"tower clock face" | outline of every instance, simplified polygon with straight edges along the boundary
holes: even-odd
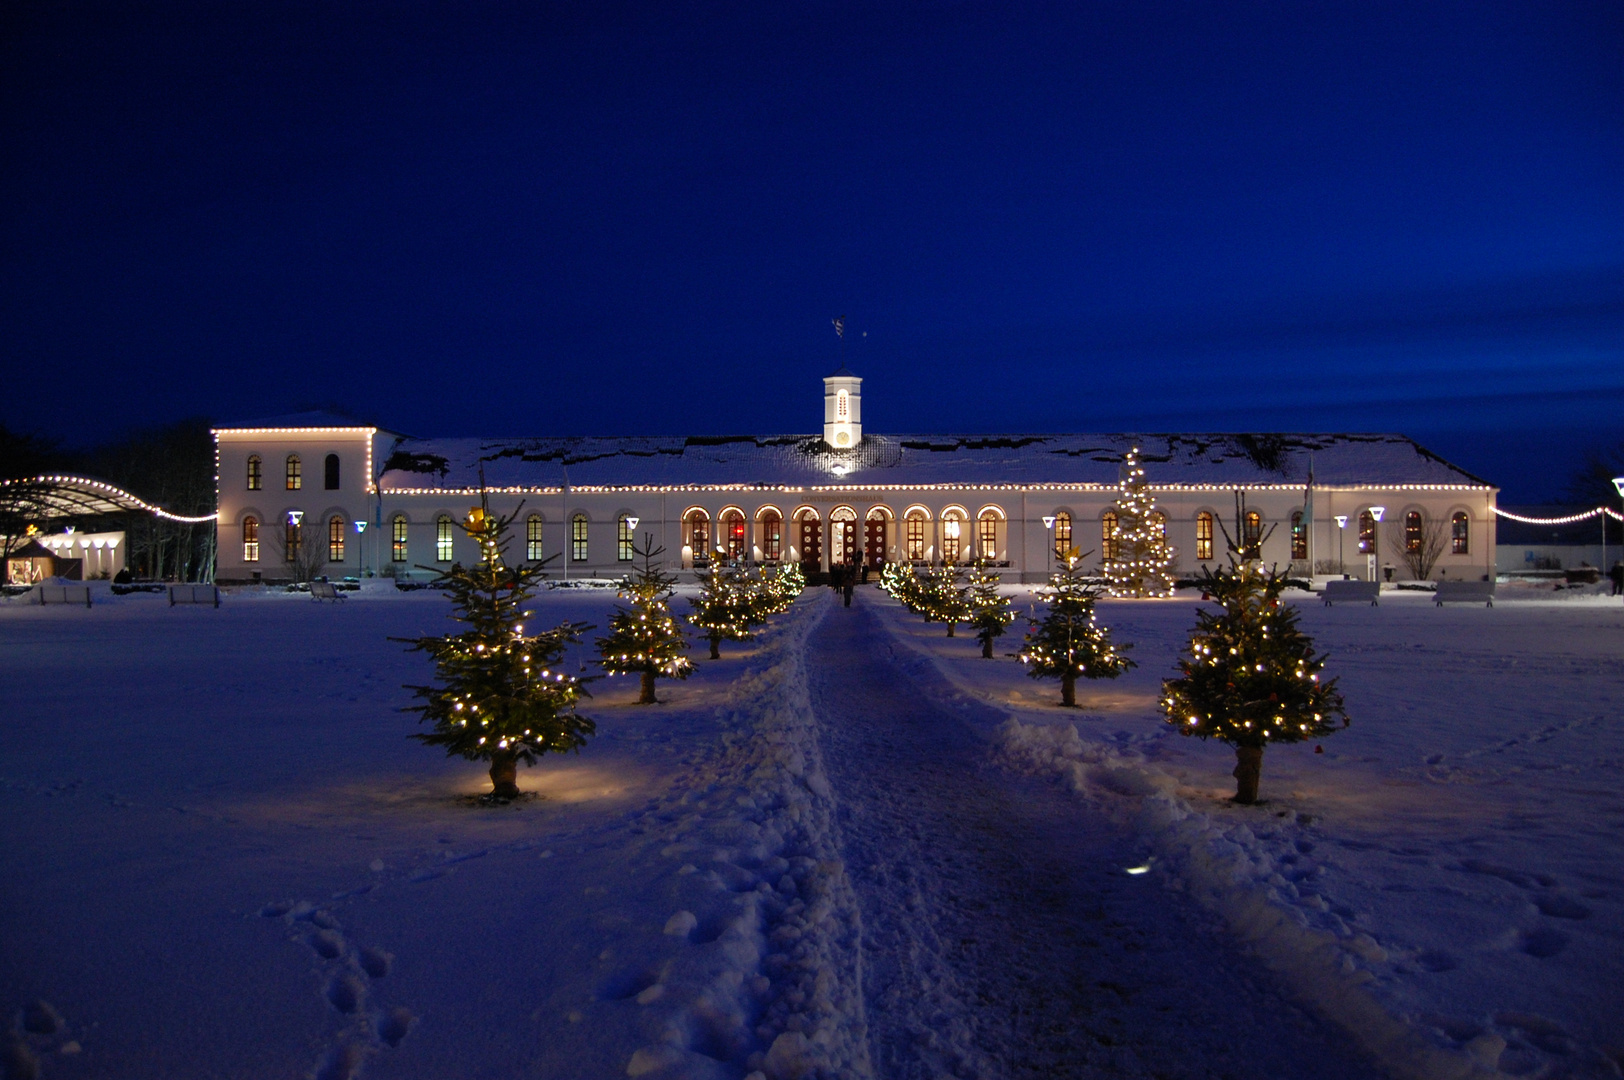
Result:
[[[835,445],[841,447],[845,447],[849,445],[851,440],[850,433],[846,431],[839,431],[835,437]]]

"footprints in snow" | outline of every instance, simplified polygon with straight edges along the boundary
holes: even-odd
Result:
[[[367,1056],[381,1048],[398,1049],[417,1019],[408,1008],[373,1006],[372,984],[388,976],[395,958],[382,949],[353,942],[343,932],[339,921],[327,910],[305,902],[271,902],[260,909],[261,917],[282,919],[329,970],[322,991],[325,1002],[345,1024],[336,1035],[337,1041],[322,1057],[312,1073],[317,1080],[353,1080]]]
[[[1464,860],[1459,866],[1463,871],[1499,879],[1524,890],[1544,889],[1529,898],[1539,913],[1548,918],[1578,921],[1589,917],[1591,909],[1568,895],[1555,891],[1558,883],[1556,879],[1544,874],[1528,874],[1481,860]],[[1554,927],[1540,926],[1518,931],[1514,940],[1517,950],[1537,959],[1549,959],[1562,953],[1571,941],[1571,935]]]

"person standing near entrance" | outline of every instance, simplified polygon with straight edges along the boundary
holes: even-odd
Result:
[[[847,564],[842,575],[842,585],[843,603],[848,609],[851,605],[856,575],[856,569],[853,565]]]
[[[1609,575],[1612,585],[1611,596],[1617,596],[1624,595],[1624,561],[1617,561],[1609,571]]]

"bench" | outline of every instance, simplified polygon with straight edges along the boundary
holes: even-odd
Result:
[[[218,588],[211,584],[180,584],[168,586],[170,606],[181,604],[210,604],[217,609],[220,605],[220,596]]]
[[[310,592],[313,598],[318,602],[325,600],[339,601],[345,599],[344,595],[333,582],[312,581],[310,585]]]
[[[1492,581],[1439,581],[1434,595],[1435,605],[1440,607],[1446,602],[1484,602],[1488,607],[1492,607],[1496,583]]]
[[[52,604],[78,604],[82,602],[85,607],[91,607],[90,587],[86,585],[61,585],[41,584],[37,586],[38,592],[37,602],[41,605]]]
[[[1322,596],[1324,605],[1331,606],[1337,601],[1368,601],[1371,606],[1377,606],[1380,589],[1379,583],[1354,580],[1332,580],[1326,582]]]

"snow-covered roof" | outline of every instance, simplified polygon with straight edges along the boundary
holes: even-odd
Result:
[[[387,491],[476,488],[483,477],[491,488],[550,489],[562,487],[566,467],[571,487],[780,487],[923,485],[1115,485],[1124,452],[1137,444],[1152,485],[1246,486],[1306,483],[1311,462],[1316,485],[1489,485],[1398,434],[1033,434],[1029,435],[865,435],[859,447],[838,451],[814,436],[512,438],[402,439],[387,458],[380,486]]]
[[[311,410],[260,418],[234,423],[216,425],[215,431],[267,429],[344,428],[369,428],[377,426],[352,417],[324,410]]]

